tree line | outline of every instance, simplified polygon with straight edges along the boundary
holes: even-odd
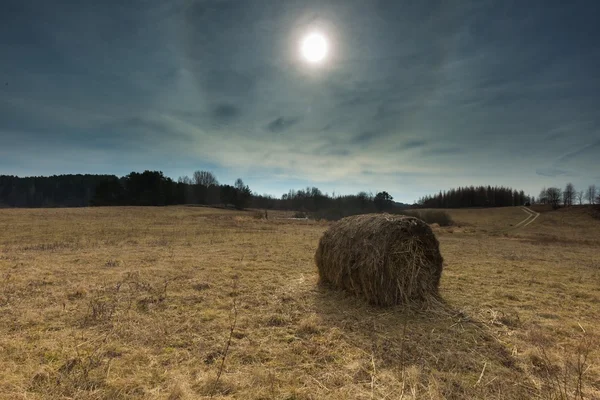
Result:
[[[221,184],[211,171],[196,171],[191,177],[187,176],[180,177],[177,181],[165,176],[161,171],[146,171],[140,173],[134,172],[122,177],[111,175],[57,175],[45,177],[32,177],[0,176],[0,207],[71,207],[94,206],[162,206],[182,204],[196,204],[231,207],[239,209],[250,208],[273,210],[296,210],[302,215],[310,214],[318,218],[337,219],[350,215],[385,211],[392,212],[408,205],[394,202],[392,197],[386,190],[375,194],[363,192],[353,195],[340,195],[324,193],[316,187],[309,187],[298,190],[291,190],[280,197],[256,194],[239,177],[233,185]]]
[[[555,209],[559,208],[561,205],[567,207],[578,204],[583,205],[584,201],[591,205],[600,204],[600,194],[595,185],[589,185],[586,190],[577,191],[572,183],[568,182],[564,189],[556,187],[542,188],[537,199],[538,203],[543,204],[550,204]]]
[[[518,191],[508,187],[499,186],[471,186],[469,187],[460,187],[456,189],[451,189],[447,191],[441,191],[435,195],[428,195],[421,198],[418,201],[419,206],[426,208],[453,208],[476,207],[501,207],[525,205],[532,202],[531,196],[525,194],[523,190]]]
[[[386,191],[381,191],[376,194],[364,192],[360,192],[354,195],[340,195],[324,193],[316,187],[307,187],[306,189],[292,190],[282,195],[280,199],[267,195],[254,195],[251,201],[253,208],[287,210],[295,210],[301,213],[309,213],[315,217],[333,220],[339,219],[347,216],[359,214],[379,212],[393,212],[407,207],[410,205],[394,202],[393,197]]]
[[[0,175],[0,207],[72,207],[95,206],[162,206],[184,204],[218,205],[243,209],[248,207],[266,209],[288,210],[344,216],[358,213],[382,211],[388,211],[397,206],[393,201],[393,197],[384,191],[375,195],[362,192],[356,195],[337,196],[324,193],[314,186],[299,190],[292,190],[278,198],[268,195],[259,195],[253,193],[240,177],[231,185],[220,183],[211,171],[196,171],[191,177],[187,176],[180,177],[177,181],[165,176],[161,171],[146,171],[141,173],[133,172],[120,178],[114,175],[58,175],[43,177],[23,177]]]
[[[0,175],[0,207],[68,207],[128,205],[137,206],[161,206],[183,204],[217,205],[239,209],[250,208],[273,210],[294,210],[327,219],[337,219],[350,215],[375,212],[399,212],[410,205],[395,202],[387,191],[374,193],[361,192],[351,195],[328,194],[315,187],[289,191],[280,197],[254,193],[239,177],[232,185],[221,184],[211,171],[195,171],[191,177],[183,176],[176,181],[166,176],[160,171],[147,171],[141,173],[133,172],[120,178],[114,175],[57,175],[45,177],[22,177]],[[557,188],[544,188],[537,199],[524,193],[507,187],[473,186],[441,191],[436,195],[423,197],[411,207],[430,208],[495,207],[526,205],[537,202],[554,206],[580,204],[585,200],[592,204],[600,204],[595,185],[591,185],[586,191],[577,191],[570,182],[564,190]]]
[[[123,205],[146,206],[161,206],[192,203],[199,204],[221,204],[239,208],[247,207],[251,197],[251,191],[240,178],[232,185],[220,185],[212,173],[200,171],[194,174],[194,180],[187,178],[181,178],[176,182],[159,171],[146,171],[142,173],[134,172],[120,178],[114,175],[58,175],[43,177],[23,177],[0,175],[0,207],[74,207]]]
[[[97,186],[105,181],[116,177],[109,175],[86,175],[77,174],[73,175],[62,175],[46,177],[22,177],[0,175],[0,207],[80,207],[89,205],[96,191]]]
[[[138,206],[160,206],[185,204],[223,205],[243,209],[248,206],[252,196],[250,188],[239,178],[235,181],[234,185],[220,184],[212,172],[206,171],[196,171],[192,178],[187,177],[180,177],[176,182],[159,171],[145,171],[141,173],[133,172],[121,178],[114,177],[102,182],[97,186],[95,194],[89,205],[98,206],[129,205]]]

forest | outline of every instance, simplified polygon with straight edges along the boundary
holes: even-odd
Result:
[[[476,207],[495,207],[518,206],[532,203],[532,197],[525,194],[523,190],[519,191],[506,187],[486,186],[468,187],[460,187],[456,189],[451,189],[447,191],[440,191],[437,195],[429,196],[425,196],[418,201],[419,206],[429,208],[453,208]]]
[[[431,196],[425,196],[413,205],[397,203],[387,191],[381,191],[375,194],[365,192],[349,195],[328,194],[315,187],[289,191],[280,197],[255,193],[239,178],[231,185],[220,183],[211,171],[195,171],[192,177],[184,176],[175,181],[161,172],[147,170],[140,173],[134,172],[122,177],[111,175],[61,175],[33,177],[0,176],[0,207],[74,207],[97,206],[162,206],[184,204],[197,204],[230,207],[240,209],[249,208],[281,210],[292,210],[335,219],[349,215],[373,212],[391,212],[409,207],[420,208],[496,207],[524,205],[535,200],[523,192],[504,187],[481,186],[453,189]]]

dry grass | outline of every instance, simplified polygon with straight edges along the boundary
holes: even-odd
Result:
[[[531,399],[587,399],[600,397],[600,381],[597,322],[600,318],[600,264],[596,244],[600,239],[597,221],[578,213],[547,212],[526,228],[499,235],[487,234],[527,217],[520,209],[449,211],[459,226],[451,232],[446,228],[436,228],[445,262],[440,292],[445,303],[424,311],[399,308],[379,309],[343,293],[319,288],[313,257],[319,238],[329,225],[308,221],[255,219],[251,213],[188,207],[28,210],[0,210],[0,399],[76,398],[81,399],[185,399],[208,398],[269,399]]]

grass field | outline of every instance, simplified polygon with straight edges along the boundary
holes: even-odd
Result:
[[[584,209],[549,211],[542,208],[540,217],[524,229],[514,227],[528,215],[519,208],[463,210],[449,211],[457,225],[435,229],[445,261],[440,293],[444,301],[422,309],[376,308],[341,293],[318,287],[313,257],[319,239],[328,223],[281,219],[285,214],[270,213],[270,220],[253,219],[253,212],[237,212],[197,207],[0,210],[0,399],[184,399],[207,398],[256,399],[600,399],[599,337],[600,305],[600,222],[590,217]]]

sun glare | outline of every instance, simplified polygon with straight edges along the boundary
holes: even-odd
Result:
[[[328,51],[328,46],[326,38],[322,35],[318,33],[312,33],[303,38],[301,45],[301,54],[305,60],[311,63],[319,63],[323,61],[327,55]]]

